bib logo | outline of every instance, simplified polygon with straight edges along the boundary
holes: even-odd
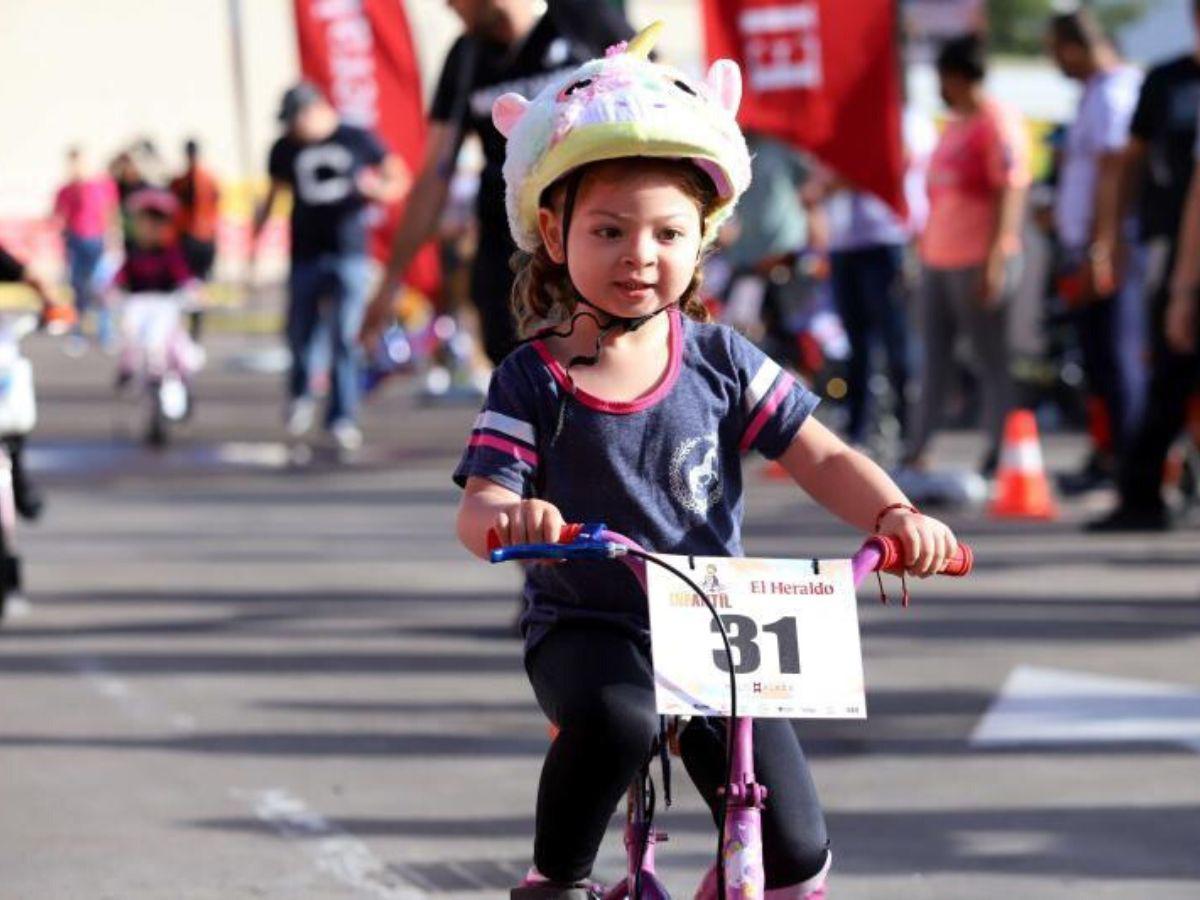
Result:
[[[707,564],[705,575],[700,584],[713,606],[719,608],[730,608],[729,594],[717,576],[717,567],[713,564]],[[671,592],[670,597],[670,605],[678,607],[703,607],[703,600],[693,592],[686,592]]]
[[[679,445],[670,460],[669,483],[672,496],[677,503],[701,520],[705,518],[709,510],[720,498],[723,488],[720,476],[717,434],[688,439]]]

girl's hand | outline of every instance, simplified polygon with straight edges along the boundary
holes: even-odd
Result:
[[[556,506],[543,500],[533,499],[525,499],[497,513],[491,525],[503,546],[528,543],[554,543],[558,541],[564,525],[564,519]]]
[[[907,509],[892,509],[880,520],[879,533],[896,537],[903,544],[905,569],[909,573],[922,578],[936,574],[957,551],[958,545],[953,532],[941,521]]]

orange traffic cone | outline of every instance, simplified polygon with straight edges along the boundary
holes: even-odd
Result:
[[[998,518],[1055,519],[1058,515],[1058,510],[1050,491],[1043,464],[1035,417],[1029,410],[1014,410],[1007,418],[994,498],[989,510],[992,516]]]

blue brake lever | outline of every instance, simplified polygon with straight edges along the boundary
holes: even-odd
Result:
[[[580,531],[572,541],[567,543],[536,543],[515,545],[493,549],[489,554],[492,564],[512,560],[545,559],[577,560],[582,559],[611,559],[624,554],[625,548],[619,544],[602,539],[602,535],[607,527],[602,523],[588,523],[582,527]]]

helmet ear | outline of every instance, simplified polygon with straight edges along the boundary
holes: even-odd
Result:
[[[717,59],[710,67],[706,76],[706,82],[719,104],[732,116],[736,114],[739,107],[742,94],[742,82],[740,69],[735,61],[728,59]]]
[[[524,115],[530,104],[529,100],[516,93],[511,92],[501,95],[494,103],[492,109],[492,119],[495,126],[500,133],[507,138],[515,126]]]

